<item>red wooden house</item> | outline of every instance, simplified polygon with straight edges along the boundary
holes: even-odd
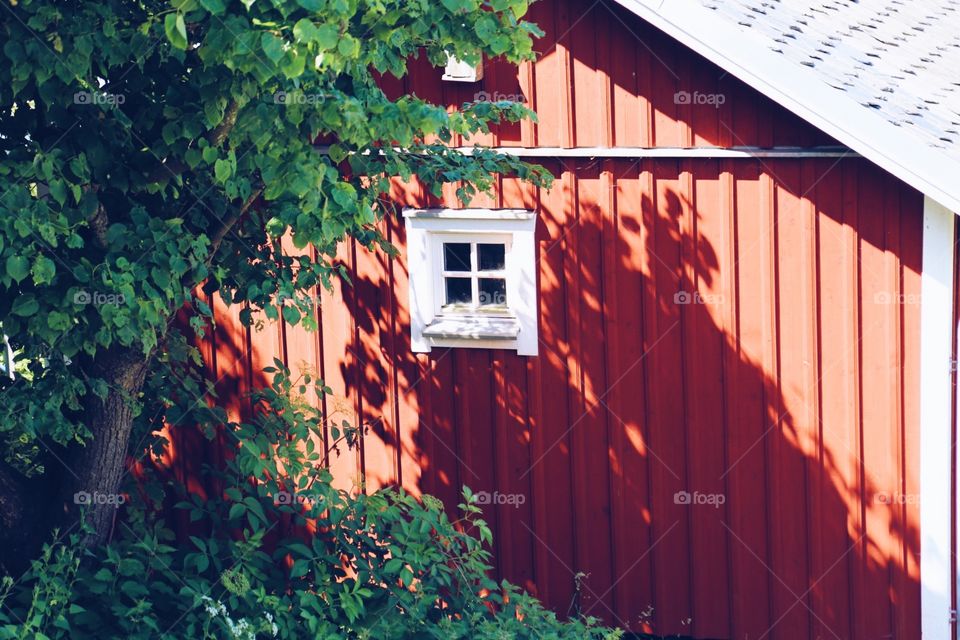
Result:
[[[383,222],[386,235],[402,251],[396,260],[347,245],[341,250],[354,282],[321,294],[320,335],[278,324],[248,335],[223,305],[210,353],[219,383],[239,400],[273,356],[317,369],[340,398],[325,407],[369,428],[358,451],[341,454],[332,464],[339,483],[369,491],[389,484],[438,496],[455,510],[463,484],[478,493],[494,530],[497,572],[536,593],[561,614],[583,612],[632,630],[708,638],[948,638],[956,634],[956,461],[952,373],[955,354],[955,211],[960,210],[958,13],[950,0],[858,4],[844,0],[814,2],[541,0],[527,16],[545,30],[536,62],[517,68],[491,60],[477,82],[450,81],[424,60],[391,86],[450,106],[481,99],[525,99],[540,121],[502,127],[478,142],[543,163],[558,179],[548,192],[503,177],[495,193],[463,207],[451,193],[439,201],[413,185],[396,185],[397,216]]]

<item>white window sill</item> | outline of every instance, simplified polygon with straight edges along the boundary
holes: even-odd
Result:
[[[465,340],[469,339],[484,340],[516,340],[520,332],[521,326],[518,320],[511,318],[496,317],[491,318],[471,316],[453,317],[439,317],[425,327],[422,334],[425,338],[436,339],[448,339]]]

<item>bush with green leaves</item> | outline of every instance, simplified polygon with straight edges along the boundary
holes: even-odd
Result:
[[[208,431],[223,435],[235,453],[222,468],[206,468],[208,483],[222,488],[220,495],[183,495],[177,506],[208,531],[178,546],[151,499],[132,501],[111,545],[85,550],[78,532],[48,546],[20,581],[6,580],[0,589],[0,638],[186,638],[197,639],[310,638],[438,638],[546,638],[595,639],[620,637],[620,632],[602,628],[590,619],[561,622],[529,595],[507,583],[490,579],[490,531],[466,489],[459,520],[450,520],[437,499],[390,490],[355,496],[333,487],[318,443],[329,425],[314,407],[323,387],[308,374],[294,379],[278,362],[272,387],[257,393],[257,413],[251,421]],[[128,488],[154,497],[180,488],[150,472]],[[343,446],[352,446],[358,433],[348,426],[336,433]]]

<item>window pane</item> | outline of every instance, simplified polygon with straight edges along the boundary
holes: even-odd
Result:
[[[480,306],[506,306],[506,295],[505,280],[497,278],[479,278],[479,302]]]
[[[501,244],[484,244],[482,243],[478,245],[478,254],[479,270],[500,270],[504,269],[505,263],[505,245]]]
[[[448,271],[471,271],[470,248],[470,243],[444,243],[444,269]]]
[[[449,277],[445,278],[446,298],[446,304],[468,303],[472,303],[472,298],[471,279],[460,277]]]

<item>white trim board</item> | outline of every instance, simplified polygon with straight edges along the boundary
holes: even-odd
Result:
[[[746,146],[736,147],[568,147],[505,147],[501,146],[490,149],[499,154],[519,157],[568,158],[686,159],[760,159],[847,158],[856,158],[860,155],[849,149],[841,147],[771,147],[767,148]],[[472,154],[473,148],[468,147],[459,147],[455,149],[466,154]]]
[[[756,38],[717,18],[714,12],[693,0],[615,0],[619,4],[844,144],[887,171],[956,212],[960,212],[960,163],[918,140],[903,130],[824,83],[813,71],[791,63]]]
[[[857,152],[845,147],[830,146],[810,147],[778,146],[772,147],[737,146],[731,147],[630,147],[626,146],[612,147],[528,147],[501,146],[482,149],[499,154],[528,158],[584,158],[671,159],[757,159],[850,158],[861,157]],[[451,147],[455,151],[468,155],[474,154],[475,147]],[[320,153],[328,154],[329,146],[321,145],[316,147]]]
[[[953,338],[954,246],[954,213],[925,196],[924,205],[921,294],[920,464],[920,549],[921,627],[923,640],[948,640],[951,635],[952,592],[951,563],[952,547],[951,532],[951,473],[953,460],[951,415],[952,403],[951,359]]]

